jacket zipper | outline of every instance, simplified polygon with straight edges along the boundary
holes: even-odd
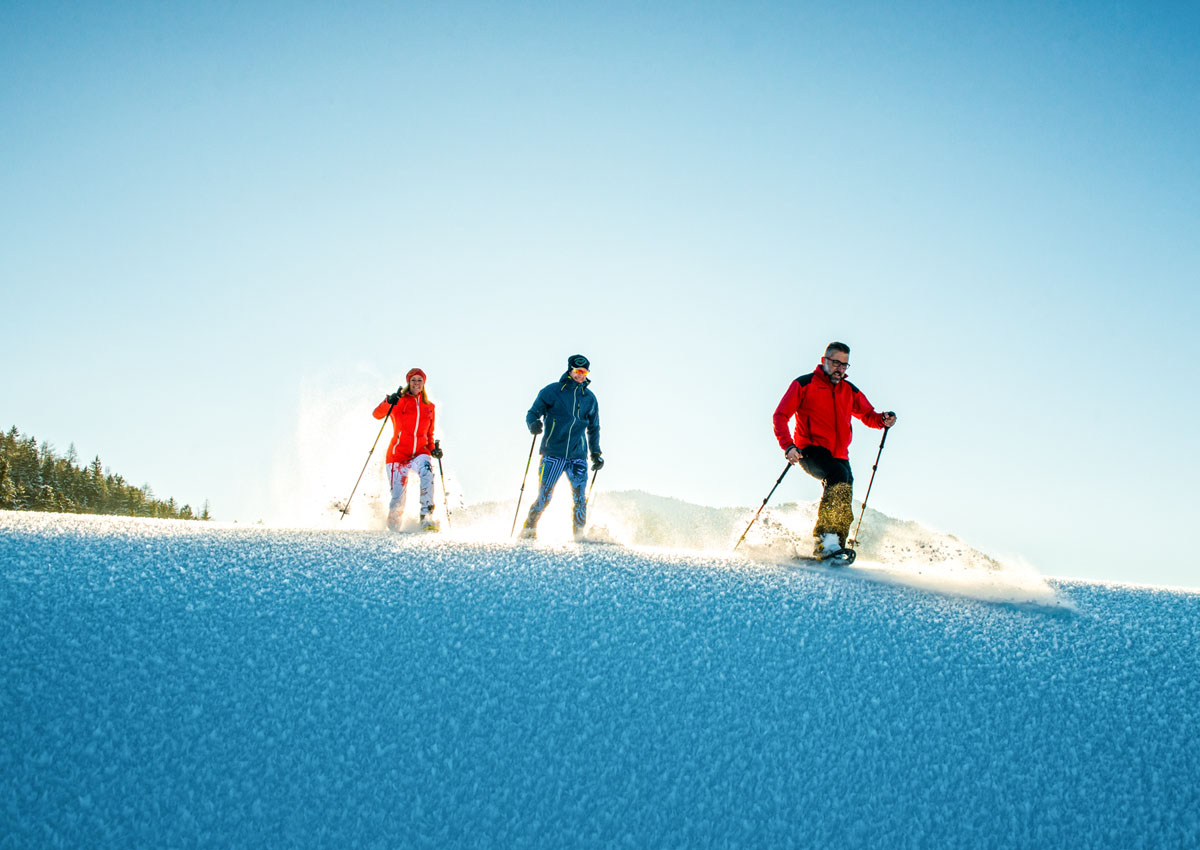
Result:
[[[837,449],[840,444],[840,419],[836,405],[836,393],[837,385],[831,382],[830,388],[831,390],[831,408],[833,412],[835,441],[831,451],[836,454]]]
[[[416,412],[417,416],[416,421],[416,426],[414,431],[412,455],[415,456],[416,452],[420,423],[420,401],[415,398]]]
[[[577,420],[578,402],[578,394],[579,386],[577,383],[573,393],[573,399],[572,422],[568,432],[568,439],[566,443],[567,453],[568,456],[570,452],[571,438],[573,432],[573,428],[574,424]]]

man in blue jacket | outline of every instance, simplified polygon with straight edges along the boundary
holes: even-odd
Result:
[[[583,539],[586,522],[586,489],[588,473],[587,461],[589,444],[593,470],[599,470],[603,465],[599,440],[599,425],[598,402],[594,393],[588,388],[590,364],[586,357],[577,353],[568,358],[567,370],[558,381],[542,388],[527,414],[526,422],[531,434],[545,433],[540,447],[539,492],[521,532],[523,538],[535,538],[537,522],[550,500],[559,477],[565,471],[571,486],[574,503],[573,531],[576,541]]]

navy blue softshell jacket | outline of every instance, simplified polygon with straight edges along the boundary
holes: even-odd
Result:
[[[526,423],[531,428],[538,419],[545,420],[540,455],[568,459],[587,459],[589,443],[591,453],[600,453],[599,438],[600,430],[598,404],[595,394],[587,388],[590,379],[577,384],[566,371],[557,383],[550,384],[541,390],[527,414]]]

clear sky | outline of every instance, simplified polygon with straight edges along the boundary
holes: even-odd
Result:
[[[757,506],[783,467],[770,416],[791,379],[812,369],[832,338],[852,345],[850,377],[878,407],[901,415],[881,460],[871,505],[1056,575],[1200,586],[1200,569],[1186,535],[1195,514],[1200,225],[1200,14],[1194,4],[1084,3],[148,3],[78,4],[0,1],[0,283],[3,293],[0,423],[102,460],[130,480],[233,521],[269,520],[286,512],[288,472],[330,464],[348,491],[377,430],[369,411],[416,364],[428,371],[450,472],[470,501],[515,498],[529,447],[523,412],[575,351],[591,357],[607,464],[597,486],[648,491],[705,504]],[[862,494],[880,434],[860,427],[851,454]],[[820,486],[793,475],[775,499],[814,499]],[[308,418],[356,422],[362,426],[299,429]]]

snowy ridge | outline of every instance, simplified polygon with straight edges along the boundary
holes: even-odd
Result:
[[[856,565],[845,572],[863,580],[902,584],[927,590],[995,602],[1070,608],[1072,604],[1031,567],[1000,562],[949,535],[869,509],[862,523]],[[724,558],[734,557],[732,548],[754,515],[755,509],[699,506],[677,499],[652,495],[639,491],[619,491],[598,496],[592,509],[590,535],[600,541],[611,541],[649,551],[665,551]],[[767,506],[735,556],[767,563],[791,563],[796,555],[811,555],[816,505],[815,501]],[[459,509],[457,523],[451,537],[493,543],[507,538],[516,504],[488,503]],[[569,493],[553,501],[540,525],[540,538],[553,543],[567,542]]]
[[[475,543],[425,535],[269,529],[61,515],[0,513],[0,836],[4,846],[573,847],[1187,847],[1200,840],[1200,672],[1200,596],[1075,583],[1062,587],[1080,613],[1035,612],[760,561],[572,544]]]

